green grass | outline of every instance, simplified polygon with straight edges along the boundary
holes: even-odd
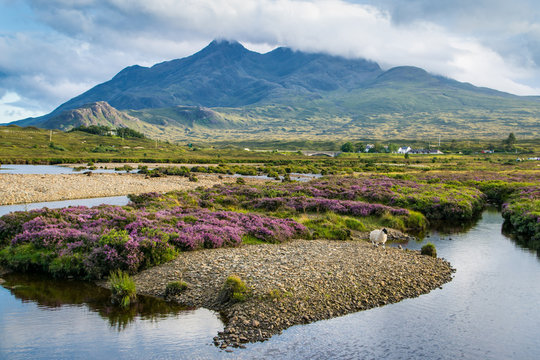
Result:
[[[135,283],[131,277],[126,273],[120,270],[110,272],[109,280],[111,292],[112,300],[116,303],[123,307],[127,307],[136,301],[136,287]]]
[[[248,245],[252,245],[267,244],[267,242],[257,238],[251,235],[247,234],[242,237],[242,243]]]
[[[400,171],[419,165],[425,165],[430,169],[442,169],[458,166],[457,162],[461,162],[468,168],[472,167],[471,161],[486,168],[499,167],[508,162],[522,168],[526,164],[515,164],[516,155],[513,151],[508,153],[460,155],[456,152],[477,152],[492,146],[502,151],[502,142],[507,135],[501,131],[489,138],[472,140],[456,137],[452,139],[444,138],[440,148],[444,151],[453,152],[453,155],[437,156],[437,161],[433,163],[433,156],[419,155],[411,155],[409,159],[397,154],[363,154],[354,153],[344,154],[337,158],[308,157],[301,154],[297,150],[327,150],[338,151],[343,143],[350,141],[357,146],[363,146],[368,143],[393,144],[398,146],[409,145],[414,148],[425,148],[435,145],[437,139],[425,140],[406,139],[397,135],[384,137],[385,140],[379,140],[375,137],[352,138],[348,135],[317,136],[315,142],[313,136],[304,137],[295,135],[292,139],[266,137],[262,140],[250,139],[243,136],[235,136],[228,140],[188,139],[175,143],[135,138],[123,139],[119,137],[94,135],[78,131],[67,133],[57,130],[51,131],[29,127],[24,128],[13,126],[0,126],[0,163],[24,163],[113,162],[208,163],[259,163],[279,165],[271,170],[283,175],[283,167],[294,165],[292,172],[313,172],[313,168],[318,169],[325,168],[331,173],[347,168],[357,171],[371,170]],[[516,149],[521,152],[525,151],[531,156],[540,154],[540,138],[531,139],[517,135]],[[187,143],[193,143],[192,147],[188,147]],[[246,147],[253,151],[245,151]]]
[[[421,250],[421,254],[433,257],[437,257],[437,253],[436,250],[435,245],[431,243],[427,243],[426,245],[422,246]]]
[[[188,288],[188,284],[186,282],[179,280],[181,281],[175,281],[171,282],[166,285],[165,294],[166,296],[171,295],[177,295],[184,291]]]
[[[370,216],[366,217],[358,218],[340,215],[330,212],[320,215],[303,215],[296,218],[297,221],[301,223],[309,229],[311,233],[311,237],[315,239],[350,240],[354,234],[354,231],[365,232],[386,226],[401,230],[405,230],[401,219],[388,215],[381,217]],[[389,226],[390,222],[395,226]],[[391,221],[388,219],[396,219]]]
[[[236,275],[231,275],[227,277],[222,288],[221,297],[221,302],[242,302],[247,300],[250,295],[250,291],[246,284],[241,278]]]

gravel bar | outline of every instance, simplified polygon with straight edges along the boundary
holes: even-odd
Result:
[[[214,344],[223,349],[229,346],[243,348],[245,343],[265,340],[291,326],[331,318],[396,302],[421,295],[441,286],[452,279],[453,269],[447,261],[422,255],[417,251],[375,247],[366,241],[297,240],[282,244],[245,245],[237,248],[224,248],[181,253],[178,258],[166,264],[146,270],[134,276],[138,293],[166,298],[191,307],[203,307],[219,311],[226,320],[226,328],[214,338]],[[246,302],[221,303],[219,294],[228,275],[236,275],[245,281],[252,293]],[[188,283],[188,288],[179,295],[165,296],[166,285],[170,282],[182,280]]]
[[[207,187],[227,182],[234,182],[237,178],[224,176],[222,180],[216,175],[209,175],[197,174],[198,182],[192,182],[186,177],[175,176],[157,177],[153,178],[140,174],[107,174],[93,173],[89,175],[82,174],[0,174],[0,205],[6,205],[52,201],[114,196],[152,192],[166,192],[176,190],[182,190],[193,189],[200,186]],[[245,178],[247,183],[260,183],[262,180]]]

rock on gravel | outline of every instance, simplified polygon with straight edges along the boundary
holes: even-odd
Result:
[[[141,272],[135,276],[138,292],[164,298],[166,284],[172,281],[182,280],[188,283],[188,289],[182,293],[168,299],[193,307],[203,307],[219,311],[226,317],[226,327],[214,340],[215,345],[224,348],[230,346],[239,347],[248,342],[263,341],[293,325],[309,323],[396,302],[426,293],[451,280],[453,270],[447,261],[420,255],[419,251],[407,251],[391,248],[374,247],[364,241],[298,240],[283,244],[268,244],[185,252],[172,262]],[[246,282],[252,294],[245,302],[221,304],[218,296],[226,278],[233,274],[237,275]]]

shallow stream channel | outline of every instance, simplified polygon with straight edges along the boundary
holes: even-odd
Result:
[[[484,212],[481,219],[469,229],[444,233],[432,231],[424,240],[401,245],[410,249],[418,249],[428,241],[436,245],[438,256],[447,259],[456,270],[454,279],[440,288],[414,299],[311,324],[292,327],[262,343],[248,344],[246,349],[234,349],[232,353],[221,350],[212,344],[212,338],[224,327],[218,313],[204,309],[184,309],[157,299],[142,297],[138,305],[128,311],[120,311],[110,304],[108,290],[99,288],[90,283],[16,274],[5,275],[0,286],[0,359],[78,359],[101,358],[136,359],[334,359],[540,359],[540,310],[540,258],[537,252],[523,248],[501,232],[503,220],[498,210],[490,209]]]

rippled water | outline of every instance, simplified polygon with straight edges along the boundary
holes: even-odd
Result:
[[[436,245],[439,256],[447,258],[457,270],[453,281],[421,297],[382,307],[312,324],[293,327],[263,343],[249,344],[247,349],[226,353],[210,344],[212,338],[222,327],[216,314],[203,310],[196,312],[163,314],[150,320],[138,315],[121,330],[98,311],[83,303],[50,308],[33,299],[18,298],[9,290],[0,288],[0,358],[78,358],[170,358],[309,359],[540,359],[540,313],[537,308],[540,303],[540,262],[537,253],[520,247],[501,233],[502,218],[497,211],[486,211],[480,221],[466,232],[448,235],[435,232],[422,242],[406,244],[409,248],[418,249],[429,240]]]

